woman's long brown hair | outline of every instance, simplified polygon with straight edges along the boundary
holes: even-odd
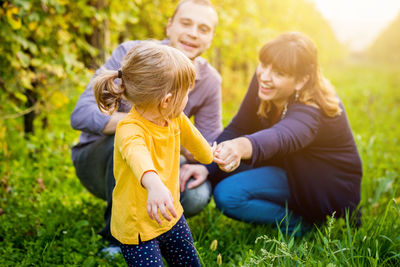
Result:
[[[304,34],[297,32],[288,32],[281,35],[265,44],[261,49],[259,53],[259,59],[262,64],[266,66],[271,65],[274,70],[281,72],[298,80],[300,80],[308,75],[309,79],[299,93],[298,102],[305,104],[317,105],[323,112],[326,116],[333,117],[341,114],[341,110],[339,106],[339,100],[333,87],[327,79],[323,77],[319,67],[317,48],[313,41]],[[268,117],[268,113],[271,109],[271,105],[270,101],[261,101],[258,111],[258,114],[263,117]]]

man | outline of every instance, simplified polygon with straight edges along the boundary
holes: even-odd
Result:
[[[184,112],[189,117],[194,116],[195,125],[207,140],[211,144],[222,130],[221,117],[221,78],[217,71],[209,65],[207,61],[199,56],[210,47],[218,19],[216,11],[208,0],[183,0],[178,5],[166,28],[167,38],[160,43],[177,48],[193,61],[196,71],[196,79],[194,88],[189,92],[189,100]],[[92,89],[92,83],[89,84],[81,95],[71,116],[71,124],[74,129],[82,131],[79,143],[72,148],[72,157],[77,175],[84,186],[97,197],[107,200],[107,206],[104,217],[106,225],[99,233],[106,240],[110,242],[110,248],[103,250],[111,255],[118,251],[117,241],[110,234],[110,223],[112,200],[112,192],[115,185],[115,180],[113,174],[113,151],[115,130],[119,121],[126,116],[131,107],[128,103],[122,100],[119,109],[110,116],[101,113],[96,103]],[[211,185],[193,177],[189,180],[185,177],[181,181],[181,202],[186,216],[191,216],[199,212],[208,204],[211,193]],[[118,70],[121,66],[121,62],[125,54],[140,41],[129,41],[121,44],[113,53],[110,59],[95,73],[98,74],[103,69]],[[187,149],[182,148],[182,153],[188,162],[194,161]]]

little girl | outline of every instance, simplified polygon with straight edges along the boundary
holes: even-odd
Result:
[[[124,58],[121,69],[117,71],[105,71],[94,80],[94,92],[98,106],[104,112],[112,113],[117,107],[122,96],[132,103],[133,107],[127,116],[118,124],[115,135],[114,156],[114,172],[116,184],[113,194],[111,225],[111,234],[122,243],[121,248],[124,257],[129,266],[163,266],[162,255],[170,266],[201,266],[193,243],[193,239],[183,214],[183,210],[179,200],[179,158],[181,145],[188,149],[198,161],[207,164],[212,162],[212,148],[182,112],[188,100],[188,93],[195,80],[195,70],[189,59],[179,51],[171,47],[150,42],[142,42],[130,50]],[[121,78],[120,86],[113,83],[116,78]]]

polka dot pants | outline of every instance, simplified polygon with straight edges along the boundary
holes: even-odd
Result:
[[[186,221],[183,215],[180,219],[172,228],[172,229],[154,239],[148,241],[140,242],[139,245],[129,245],[121,244],[122,253],[129,267],[130,266],[141,266],[145,267],[152,266],[164,266],[162,256],[167,261],[169,266],[201,266],[193,243],[193,239]]]

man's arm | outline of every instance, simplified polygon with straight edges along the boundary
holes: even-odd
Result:
[[[221,84],[222,80],[218,72],[214,69],[203,59],[198,61],[196,71],[201,71],[200,75],[197,73],[202,79],[195,82],[195,87],[193,90],[193,94],[189,94],[189,103],[185,110],[185,114],[188,116],[194,116],[194,124],[210,145],[222,131],[222,119],[221,96]],[[181,153],[189,163],[195,163],[196,161],[189,151],[185,147],[181,146]]]
[[[121,61],[129,49],[129,48],[134,46],[136,42],[130,41],[122,44],[115,50],[112,55],[102,67],[97,70],[94,76],[87,86],[85,90],[80,97],[75,107],[71,116],[71,125],[74,129],[90,133],[99,134],[112,134],[115,132],[115,128],[118,122],[122,117],[120,113],[112,116],[107,115],[101,112],[98,107],[93,92],[93,80],[103,69],[118,70],[121,66]]]
[[[215,140],[222,131],[222,109],[221,104],[222,100],[221,93],[221,80],[212,84],[208,85],[215,87],[209,91],[207,98],[204,103],[194,115],[194,124],[196,127],[210,144]]]
[[[102,131],[103,134],[107,135],[111,135],[115,134],[116,128],[119,122],[120,121],[124,118],[126,117],[127,113],[121,112],[114,112],[110,117],[109,121],[107,123]]]

